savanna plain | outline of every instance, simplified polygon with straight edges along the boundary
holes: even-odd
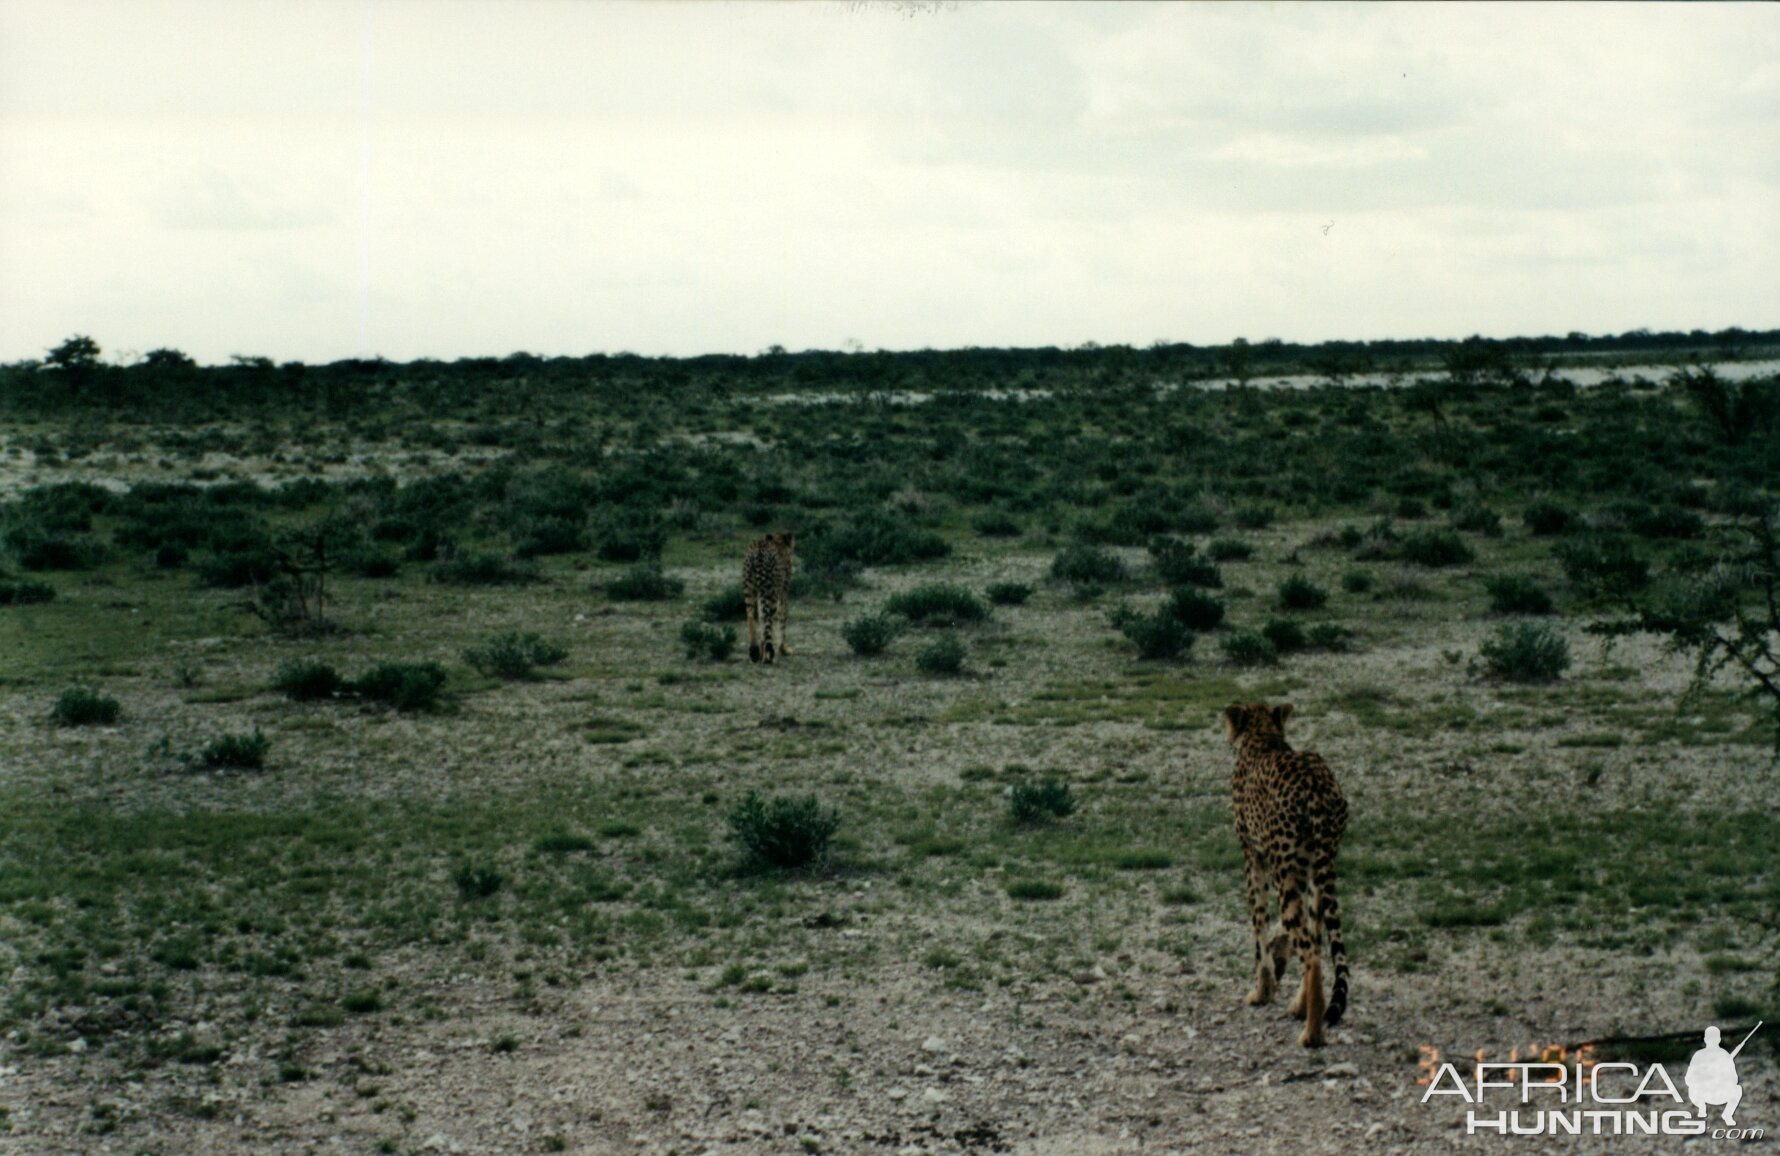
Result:
[[[1036,1153],[1656,1150],[1633,1138],[1467,1135],[1462,1102],[1421,1102],[1432,1058],[1584,1053],[1684,1063],[1704,1026],[1769,1024],[1740,1057],[1744,1123],[1780,1131],[1775,702],[1755,674],[1712,639],[1764,638],[1780,461],[1779,389],[1765,347],[1572,350],[1470,342],[1394,351],[1249,347],[560,359],[199,367],[170,350],[123,369],[74,348],[0,373],[0,1148],[17,1153]],[[1337,867],[1353,1002],[1324,1049],[1304,1050],[1283,1003],[1244,1007],[1253,965],[1221,710],[1250,701],[1293,704],[1287,737],[1329,761],[1351,810]],[[739,574],[749,541],[778,529],[796,534],[786,655],[750,663]]]

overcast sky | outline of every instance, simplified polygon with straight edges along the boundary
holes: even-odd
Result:
[[[1284,340],[1780,327],[1780,7],[1767,4],[1516,5],[621,3],[442,0],[0,1],[0,362],[40,356],[71,333],[91,334],[114,360],[168,345],[211,363],[239,354],[315,362],[366,354],[394,358],[806,349]]]

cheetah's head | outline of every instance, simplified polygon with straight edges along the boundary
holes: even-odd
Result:
[[[1221,714],[1227,739],[1232,747],[1239,748],[1249,737],[1272,736],[1282,739],[1285,721],[1293,711],[1293,704],[1285,703],[1270,707],[1263,703],[1232,704]]]
[[[773,532],[768,537],[788,554],[792,552],[794,545],[795,533],[789,531]]]

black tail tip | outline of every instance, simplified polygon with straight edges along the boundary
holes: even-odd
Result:
[[[759,644],[750,644],[749,649],[749,658],[751,662],[759,663],[762,659],[762,652]]]
[[[774,643],[768,642],[763,646],[764,662],[769,664],[774,663],[775,653]]]
[[[1336,992],[1325,1012],[1324,1019],[1324,1025],[1331,1027],[1338,1025],[1341,1021],[1345,1013],[1347,1005],[1346,992]]]

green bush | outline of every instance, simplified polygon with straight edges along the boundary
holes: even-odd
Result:
[[[1095,585],[1123,581],[1127,575],[1126,567],[1121,559],[1105,549],[1087,545],[1073,545],[1055,555],[1050,571],[1053,580],[1068,582],[1080,586]]]
[[[1474,554],[1457,533],[1450,530],[1427,530],[1404,535],[1399,546],[1400,555],[1405,561],[1432,568],[1466,564],[1473,560]]]
[[[349,685],[349,689],[365,698],[385,703],[400,711],[417,711],[431,709],[439,702],[446,680],[446,671],[435,662],[415,663],[386,662],[377,665]]]
[[[1064,893],[1063,885],[1048,880],[1028,879],[1018,879],[1007,884],[1006,891],[1010,898],[1018,900],[1043,901],[1060,899]]]
[[[625,509],[606,518],[602,526],[596,551],[597,557],[603,561],[617,563],[640,563],[650,559],[658,559],[665,545],[666,532],[655,515]]]
[[[1155,661],[1165,661],[1182,657],[1190,650],[1194,640],[1194,633],[1173,612],[1171,607],[1165,605],[1152,614],[1143,614],[1125,607],[1120,608],[1109,615],[1111,622],[1125,637],[1136,645],[1140,659]]]
[[[884,611],[907,619],[916,625],[950,627],[985,620],[988,616],[988,607],[967,589],[956,585],[930,584],[914,588],[892,596],[885,602]]]
[[[509,632],[493,637],[485,646],[463,650],[462,656],[467,665],[484,675],[509,680],[523,679],[531,675],[535,667],[555,665],[565,660],[568,654],[566,647],[546,640],[536,633]]]
[[[1354,635],[1352,630],[1338,623],[1326,622],[1312,625],[1308,631],[1307,648],[1335,652],[1341,652],[1350,649]]]
[[[536,581],[539,576],[535,567],[528,565],[515,565],[499,554],[491,552],[476,552],[434,563],[429,573],[429,579],[435,583],[472,586],[521,584]]]
[[[909,526],[884,512],[873,510],[841,526],[819,526],[799,540],[800,549],[813,567],[840,563],[852,563],[859,567],[904,565],[947,557],[952,552],[949,544],[936,533]]]
[[[1215,588],[1222,586],[1221,573],[1214,563],[1199,556],[1193,544],[1177,538],[1157,537],[1148,542],[1148,550],[1152,557],[1154,570],[1163,582],[1171,586],[1188,585]]]
[[[1244,529],[1255,530],[1264,529],[1272,525],[1276,515],[1275,507],[1269,505],[1246,505],[1237,508],[1233,516],[1236,525]]]
[[[864,657],[876,656],[886,650],[899,631],[898,623],[888,615],[880,613],[860,617],[845,623],[841,629],[842,636],[855,654]]]
[[[696,619],[685,621],[681,629],[680,637],[688,659],[704,658],[716,662],[725,661],[735,649],[738,643],[738,635],[734,626],[725,624],[720,626]]]
[[[1571,659],[1567,641],[1552,628],[1536,623],[1519,623],[1498,628],[1493,637],[1481,645],[1479,653],[1487,676],[1514,682],[1539,683],[1555,681],[1570,667]]]
[[[1491,599],[1491,611],[1498,613],[1542,615],[1552,613],[1554,606],[1551,596],[1534,580],[1524,574],[1511,573],[1487,577],[1485,585]]]
[[[932,675],[955,675],[962,672],[966,656],[964,644],[954,635],[946,634],[920,650],[916,656],[916,666],[921,672]]]
[[[1189,587],[1183,587],[1173,591],[1166,606],[1169,613],[1184,626],[1192,630],[1203,632],[1214,630],[1222,624],[1226,611],[1225,604],[1221,600]]]
[[[1639,555],[1628,539],[1620,535],[1589,534],[1572,536],[1559,543],[1554,552],[1568,579],[1583,592],[1592,596],[1615,597],[1639,591],[1648,586],[1650,579],[1649,562]]]
[[[751,862],[780,868],[795,868],[818,860],[825,854],[842,821],[837,811],[823,809],[815,796],[762,798],[756,791],[750,791],[728,816],[732,839],[739,844]]]
[[[453,880],[461,897],[468,899],[485,899],[495,894],[505,882],[503,874],[492,867],[464,863],[457,868],[453,875]]]
[[[739,583],[725,589],[707,600],[702,604],[699,615],[700,620],[709,623],[733,623],[746,622],[746,607],[744,593]]]
[[[976,518],[972,524],[973,530],[980,536],[992,538],[1008,538],[1017,537],[1023,532],[1020,523],[1004,511],[989,511]]]
[[[273,687],[294,701],[314,701],[332,698],[345,687],[345,681],[330,664],[317,660],[300,659],[285,663],[279,669],[273,681]]]
[[[1272,665],[1278,661],[1279,654],[1273,643],[1262,633],[1250,631],[1241,631],[1225,635],[1220,641],[1220,647],[1226,660],[1235,665],[1242,666]]]
[[[1208,555],[1216,562],[1235,561],[1246,561],[1254,555],[1254,547],[1244,540],[1235,538],[1219,538],[1211,541],[1207,548]]]
[[[1004,606],[1015,606],[1022,605],[1028,601],[1033,592],[1033,588],[1027,584],[1015,582],[1000,582],[988,586],[985,592],[988,599],[993,605]]]
[[[0,580],[0,606],[45,603],[53,600],[56,594],[55,588],[43,582],[32,580]]]
[[[647,563],[633,567],[605,583],[605,592],[610,599],[621,601],[666,601],[677,597],[685,590],[683,580],[664,573],[659,566]]]
[[[1523,513],[1523,521],[1531,533],[1537,536],[1556,536],[1564,533],[1576,523],[1576,515],[1566,507],[1548,500],[1539,500],[1529,505]]]
[[[1278,605],[1284,610],[1317,610],[1326,604],[1329,593],[1300,575],[1292,574],[1278,585]]]
[[[104,546],[86,535],[49,532],[37,527],[15,527],[5,533],[5,542],[16,556],[19,566],[28,571],[75,571],[91,569],[104,561],[106,554]]]
[[[1304,628],[1295,620],[1270,620],[1262,626],[1261,634],[1272,646],[1277,654],[1284,655],[1305,649],[1308,645],[1308,639]]]
[[[1018,824],[1029,825],[1055,818],[1063,818],[1073,813],[1077,804],[1067,783],[1055,781],[1034,784],[1015,784],[1008,792],[1011,819]]]
[[[1476,503],[1463,506],[1453,514],[1452,523],[1453,529],[1482,534],[1487,537],[1498,537],[1502,532],[1500,515],[1482,504]]]
[[[400,572],[401,558],[397,553],[373,546],[366,545],[349,551],[343,556],[342,563],[347,571],[359,577],[370,579],[382,579],[395,577]]]
[[[59,726],[112,725],[121,717],[121,706],[118,701],[88,688],[76,687],[65,691],[58,699],[51,710],[51,720]]]
[[[220,736],[205,746],[200,755],[201,764],[209,768],[234,769],[262,769],[271,742],[257,728],[250,734],[232,734]]]
[[[1341,578],[1341,586],[1344,591],[1351,594],[1363,594],[1371,591],[1374,586],[1374,575],[1369,571],[1364,569],[1356,568],[1344,572]]]
[[[515,557],[524,560],[544,556],[574,553],[587,549],[588,539],[584,520],[579,518],[550,515],[523,520],[515,531]]]

